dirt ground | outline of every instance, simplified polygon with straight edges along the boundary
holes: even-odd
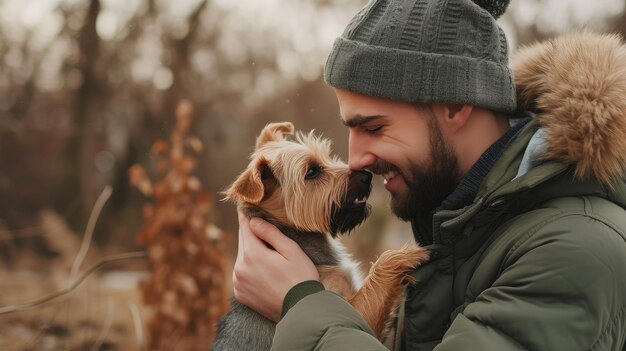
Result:
[[[146,323],[149,319],[148,310],[142,306],[137,283],[140,278],[146,275],[147,260],[143,258],[121,261],[105,266],[86,277],[84,281],[68,294],[25,310],[7,313],[7,308],[35,301],[66,288],[71,280],[70,268],[74,262],[81,243],[77,236],[68,229],[61,217],[52,212],[41,213],[41,220],[36,227],[18,232],[11,232],[0,226],[0,351],[41,350],[144,350]],[[108,254],[91,247],[76,277]]]
[[[25,350],[127,350],[131,351],[144,349],[145,322],[149,317],[145,309],[141,305],[141,299],[134,283],[140,274],[124,272],[112,272],[88,277],[82,285],[66,296],[29,310],[0,315],[0,350],[12,351]],[[0,302],[2,306],[14,305],[35,300],[63,287],[53,282],[53,278],[43,272],[25,271],[9,272],[0,270]],[[112,278],[115,273],[117,277]]]
[[[18,231],[10,231],[0,223],[0,351],[14,351],[83,350],[88,351],[109,350],[132,351],[147,350],[152,312],[152,308],[143,303],[139,282],[149,275],[149,260],[142,251],[121,260],[109,262],[86,276],[87,271],[107,258],[118,257],[129,249],[115,247],[99,248],[92,244],[76,274],[72,275],[71,268],[76,263],[81,242],[78,235],[70,231],[61,217],[53,212],[42,212],[38,226]],[[170,334],[158,336],[161,341],[159,349],[189,351],[210,349],[207,340],[181,335],[177,329]],[[32,304],[65,289],[84,275],[84,280],[68,293],[41,303]],[[29,309],[20,308],[16,311],[10,311],[28,304]]]

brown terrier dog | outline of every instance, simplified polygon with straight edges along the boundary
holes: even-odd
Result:
[[[363,281],[357,265],[346,252],[336,236],[340,233],[348,232],[360,224],[370,213],[366,201],[371,189],[371,173],[364,171],[351,171],[346,164],[330,156],[330,142],[310,134],[297,134],[296,141],[285,140],[284,134],[293,134],[293,126],[290,122],[268,124],[257,139],[256,148],[251,157],[251,163],[225,193],[227,199],[235,201],[242,212],[250,217],[260,217],[275,225],[286,235],[298,243],[318,268],[320,279],[325,288],[341,295],[360,313],[376,334],[380,338],[403,291],[404,284],[413,281],[408,274],[417,266],[428,259],[427,251],[417,246],[406,246],[399,250],[387,250],[373,265],[367,278]],[[233,299],[232,308],[220,321],[212,350],[270,350],[275,329],[275,324]]]

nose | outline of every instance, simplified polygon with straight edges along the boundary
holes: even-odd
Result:
[[[373,154],[369,152],[366,144],[363,138],[358,138],[352,131],[349,136],[349,146],[348,165],[351,170],[356,171],[364,169],[369,167],[374,164],[376,158]]]
[[[359,170],[359,171],[354,172],[357,173],[357,178],[358,182],[364,184],[364,185],[368,185],[371,183],[372,177],[372,173],[363,170]]]

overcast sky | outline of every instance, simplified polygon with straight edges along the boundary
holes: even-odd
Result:
[[[212,0],[213,4],[229,12],[228,16],[219,18],[220,26],[229,30],[222,31],[219,44],[221,51],[229,55],[229,60],[243,59],[243,53],[251,49],[256,52],[277,52],[277,62],[283,76],[289,78],[315,79],[320,75],[325,58],[335,38],[341,33],[351,17],[366,1],[334,0],[333,6],[315,7],[310,0]],[[511,47],[515,48],[517,44],[514,27],[522,28],[535,23],[543,33],[556,34],[572,28],[586,27],[601,30],[606,18],[620,14],[624,10],[625,0],[513,0],[507,13],[499,22],[509,37]],[[8,40],[21,44],[30,31],[29,43],[33,51],[49,50],[47,66],[50,73],[42,75],[43,86],[54,90],[59,80],[55,75],[55,65],[60,66],[62,61],[59,57],[67,53],[70,43],[49,44],[57,35],[63,24],[63,18],[54,10],[61,4],[82,5],[86,8],[87,0],[0,0],[0,27]],[[132,24],[129,20],[146,5],[146,0],[102,0],[102,8],[97,24],[97,32],[104,41],[112,40]],[[142,54],[133,65],[132,78],[136,80],[151,80],[158,89],[166,89],[173,80],[168,68],[163,66],[160,60],[159,33],[155,33],[153,37],[142,41]],[[201,0],[157,0],[161,20],[174,24],[168,27],[182,35],[186,34],[186,18]],[[203,48],[193,54],[193,60],[200,72],[211,72],[212,48]],[[19,69],[22,59],[17,49],[6,55],[3,64],[12,69]],[[72,26],[80,26],[83,19],[77,16]],[[205,22],[215,21],[215,18],[207,18]],[[7,47],[0,42],[0,50]]]

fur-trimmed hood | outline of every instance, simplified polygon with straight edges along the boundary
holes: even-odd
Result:
[[[602,35],[583,32],[567,35],[521,49],[512,59],[512,67],[515,77],[519,108],[538,110],[539,123],[545,130],[548,145],[544,158],[560,160],[574,165],[576,176],[583,178],[594,177],[606,185],[612,185],[626,176],[626,49],[618,35]]]

